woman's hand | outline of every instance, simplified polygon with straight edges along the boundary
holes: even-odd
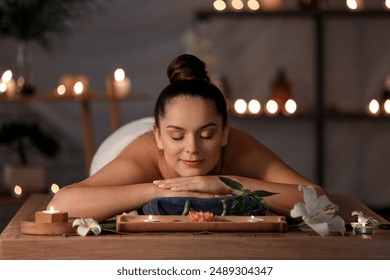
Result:
[[[229,195],[233,194],[233,189],[224,184],[217,176],[195,176],[191,177],[181,177],[169,179],[161,180],[154,181],[153,183],[159,187],[166,190],[170,190],[176,192],[195,192],[212,194],[217,195]]]

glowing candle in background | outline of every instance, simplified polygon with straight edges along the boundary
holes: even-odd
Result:
[[[57,89],[57,94],[61,96],[64,95],[65,95],[66,91],[66,89],[65,85],[62,84],[58,86]]]
[[[384,3],[385,8],[389,10],[390,10],[390,0],[385,0]]]
[[[76,95],[80,95],[82,94],[84,90],[84,86],[82,82],[80,81],[79,81],[75,83],[73,88],[74,92]]]
[[[254,99],[252,99],[248,104],[248,109],[251,114],[259,114],[261,110],[261,106],[260,102]]]
[[[222,0],[215,0],[213,3],[214,8],[218,11],[222,11],[226,9],[226,3]]]
[[[21,197],[23,193],[23,189],[18,185],[15,185],[13,190],[13,194],[17,197]]]
[[[354,11],[363,9],[363,0],[346,0],[346,5],[350,10]]]
[[[6,83],[2,82],[0,82],[0,93],[5,93],[7,89],[7,87]]]
[[[260,5],[258,0],[248,0],[247,3],[247,5],[249,9],[254,11],[259,10],[260,6]]]
[[[369,114],[373,115],[374,116],[378,116],[380,113],[380,107],[379,103],[376,99],[372,99],[369,104],[368,106],[368,110]]]
[[[7,96],[8,97],[13,97],[16,93],[16,84],[14,80],[12,78],[13,75],[11,70],[7,70],[2,74],[0,86],[0,91],[1,93],[5,93]]]
[[[266,112],[270,115],[276,115],[279,111],[280,110],[278,104],[275,100],[271,99],[266,103]]]
[[[234,108],[236,112],[236,113],[240,114],[244,114],[246,112],[247,108],[247,104],[245,100],[241,99],[237,99],[234,104]]]
[[[243,0],[232,0],[231,3],[232,7],[236,10],[240,10],[243,9],[244,5],[242,1]]]
[[[56,184],[52,184],[51,187],[51,189],[50,189],[53,194],[57,193],[60,189],[58,185]]]
[[[125,73],[123,69],[119,68],[114,72],[114,84],[113,84],[115,95],[118,97],[123,97],[127,96],[130,92],[131,88],[131,83],[129,78],[125,76]]]
[[[292,99],[288,99],[285,104],[284,107],[285,107],[284,109],[284,113],[288,115],[291,115],[295,113],[297,109],[297,105],[295,101]]]
[[[390,99],[387,99],[383,104],[383,113],[387,115],[390,115]]]

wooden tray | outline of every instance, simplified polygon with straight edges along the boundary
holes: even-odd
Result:
[[[118,215],[116,218],[116,230],[119,232],[197,232],[201,231],[222,232],[287,232],[287,224],[284,216],[256,216],[253,222],[249,216],[218,216],[216,220],[207,222],[194,222],[190,220],[188,216],[174,216],[176,215],[161,216],[153,215],[153,219],[157,222],[148,222],[148,216],[142,215],[134,216]]]

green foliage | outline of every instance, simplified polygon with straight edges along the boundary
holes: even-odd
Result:
[[[226,198],[223,202],[225,206],[227,201],[232,201],[232,209],[237,208],[240,214],[245,213],[255,209],[258,204],[261,204],[266,211],[270,211],[268,207],[262,198],[276,194],[274,193],[262,190],[252,191],[245,189],[243,185],[236,181],[229,178],[223,177],[218,177],[222,182],[233,189],[241,191],[242,195],[231,198]],[[245,203],[245,199],[246,197],[250,198],[251,204]],[[228,209],[224,207],[224,211],[223,215],[227,215]]]
[[[27,150],[29,146],[33,146],[43,155],[49,158],[55,157],[60,151],[60,147],[57,141],[49,135],[44,132],[40,128],[37,124],[13,123],[5,124],[0,127],[0,145],[5,145],[16,152],[18,155],[20,164],[24,165],[28,165]]]
[[[42,47],[50,50],[52,38],[55,36],[62,37],[69,34],[74,28],[73,22],[82,20],[91,15],[100,7],[99,1],[87,0],[5,0],[0,5],[0,37],[8,37],[24,41],[36,41]]]

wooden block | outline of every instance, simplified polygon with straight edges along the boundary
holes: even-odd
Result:
[[[72,227],[72,222],[66,222],[44,223],[36,223],[35,221],[27,220],[22,220],[21,223],[20,231],[22,234],[37,235],[56,235],[71,234],[75,233],[75,228]]]
[[[38,223],[53,223],[64,222],[68,222],[68,213],[66,212],[61,212],[61,211],[53,213],[49,213],[42,211],[39,211],[35,212],[35,222]]]

